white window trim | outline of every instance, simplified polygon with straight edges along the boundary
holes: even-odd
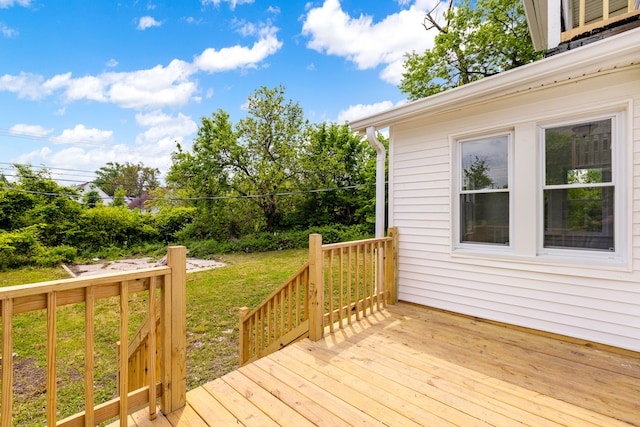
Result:
[[[625,148],[630,144],[627,140],[625,123],[627,122],[625,111],[618,110],[614,112],[583,114],[577,114],[561,120],[538,122],[538,138],[537,142],[539,155],[538,165],[539,171],[537,214],[538,219],[537,224],[538,237],[537,242],[537,257],[546,262],[566,262],[572,260],[582,263],[587,262],[593,262],[607,264],[626,264],[629,251],[628,232],[629,228],[626,178],[627,174],[626,153]],[[546,129],[583,122],[611,119],[612,180],[611,184],[614,186],[614,233],[615,251],[593,251],[565,248],[544,248],[544,203],[545,175],[546,177],[544,150],[545,138],[544,134]]]
[[[450,144],[454,154],[452,157],[453,164],[451,165],[452,181],[451,201],[452,211],[452,250],[457,253],[480,254],[492,254],[496,255],[513,253],[514,241],[514,182],[513,167],[514,139],[514,130],[508,128],[503,130],[497,130],[489,132],[450,136]],[[461,144],[481,139],[486,139],[501,136],[507,136],[508,140],[508,178],[509,186],[508,190],[509,198],[509,244],[501,245],[488,243],[474,242],[461,242],[461,231],[460,198],[463,179]]]
[[[516,122],[506,123],[502,126],[449,135],[450,158],[450,203],[451,211],[450,256],[478,265],[513,263],[515,268],[521,265],[534,265],[566,268],[573,273],[596,270],[632,272],[632,257],[633,251],[631,235],[632,225],[632,188],[634,163],[633,134],[634,100],[626,100],[592,106],[577,107],[566,114],[545,114]],[[543,194],[541,183],[544,178],[543,154],[541,153],[543,128],[581,121],[615,116],[615,122],[612,126],[613,151],[612,155],[615,191],[615,252],[602,252],[561,249],[555,251],[543,250]],[[459,177],[460,155],[457,142],[507,133],[512,134],[510,149],[510,246],[476,244],[460,244]],[[515,232],[524,227],[522,210],[518,211],[517,200],[525,196],[517,192],[516,168],[522,169],[522,161],[532,162],[528,168],[534,181],[531,195],[534,199],[528,206],[529,217],[533,216],[532,233],[525,238]],[[535,153],[533,157],[527,156],[518,156],[516,150]],[[514,140],[517,135],[528,142],[519,149],[519,142]]]

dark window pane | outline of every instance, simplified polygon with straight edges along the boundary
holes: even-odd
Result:
[[[545,129],[545,151],[546,185],[555,185],[599,183],[611,182],[611,119],[603,120]]]
[[[587,187],[585,188],[557,189],[544,191],[544,246],[548,247],[614,251],[614,187]]]
[[[505,192],[493,192],[487,193],[465,194],[461,195],[461,242],[471,242],[501,244],[509,244],[509,193]]]

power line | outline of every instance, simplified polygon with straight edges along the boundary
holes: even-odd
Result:
[[[14,164],[15,165],[26,167],[33,169],[36,168],[40,169],[55,170],[60,170],[74,172],[89,173],[95,175],[96,171],[89,171],[76,169],[64,168],[50,167],[43,165],[38,165],[24,164],[13,162],[14,163],[8,162],[0,162],[0,164],[8,165],[15,170]]]
[[[168,202],[175,201],[188,201],[211,200],[251,199],[270,197],[276,197],[309,194],[356,189],[366,187],[376,186],[374,184],[358,184],[356,185],[333,188],[329,188],[297,191],[251,195],[225,196],[212,196],[190,197],[149,198],[144,198],[144,201],[164,201]],[[45,192],[17,189],[5,186],[4,190],[37,195],[63,197],[76,198],[82,195],[65,193]],[[112,197],[96,197],[102,200],[112,200]]]
[[[85,180],[77,180],[60,178],[56,178],[55,181],[67,182],[80,183],[86,183],[89,181]],[[15,178],[19,177],[18,175],[10,174],[4,174],[5,177],[10,177]]]
[[[15,138],[26,139],[37,141],[47,142],[55,144],[70,144],[92,146],[97,147],[105,145],[97,142],[91,142],[87,140],[77,139],[59,136],[49,136],[38,133],[0,128],[0,136]]]

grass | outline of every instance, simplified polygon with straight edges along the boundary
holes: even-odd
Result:
[[[277,287],[302,266],[308,258],[308,251],[299,249],[264,253],[227,255],[222,260],[229,266],[209,271],[189,274],[187,280],[187,389],[191,389],[231,371],[238,365],[238,329],[239,309],[244,306],[251,308],[255,307]]]
[[[238,366],[238,313],[242,306],[253,308],[300,267],[308,258],[307,249],[260,253],[228,255],[220,259],[228,265],[223,268],[187,274],[187,388],[191,389],[227,373]],[[42,425],[45,410],[46,352],[45,312],[19,314],[14,317],[14,351],[19,355],[15,359],[13,424],[23,426]],[[84,304],[62,307],[57,310],[58,406],[58,420],[83,409],[84,319]],[[116,357],[115,342],[118,338],[118,301],[114,298],[99,301],[96,307],[96,402],[103,402],[114,397],[116,388]],[[6,286],[67,278],[63,269],[25,269],[0,273],[0,286]],[[145,294],[130,296],[130,303],[134,319],[129,330],[135,330],[143,317],[137,308],[145,305]]]

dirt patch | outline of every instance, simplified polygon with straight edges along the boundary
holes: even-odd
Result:
[[[37,365],[34,358],[20,358],[14,355],[13,370],[13,392],[14,396],[17,401],[23,401],[34,397],[45,392],[46,388],[46,369]],[[0,368],[0,375],[3,373]]]
[[[161,260],[154,260],[149,257],[128,259],[116,261],[97,261],[92,264],[75,265],[70,268],[71,272],[77,276],[88,276],[108,273],[128,271],[143,269],[161,266],[166,264]],[[219,261],[193,258],[187,258],[187,272],[193,272],[213,269],[225,266],[225,264]]]

